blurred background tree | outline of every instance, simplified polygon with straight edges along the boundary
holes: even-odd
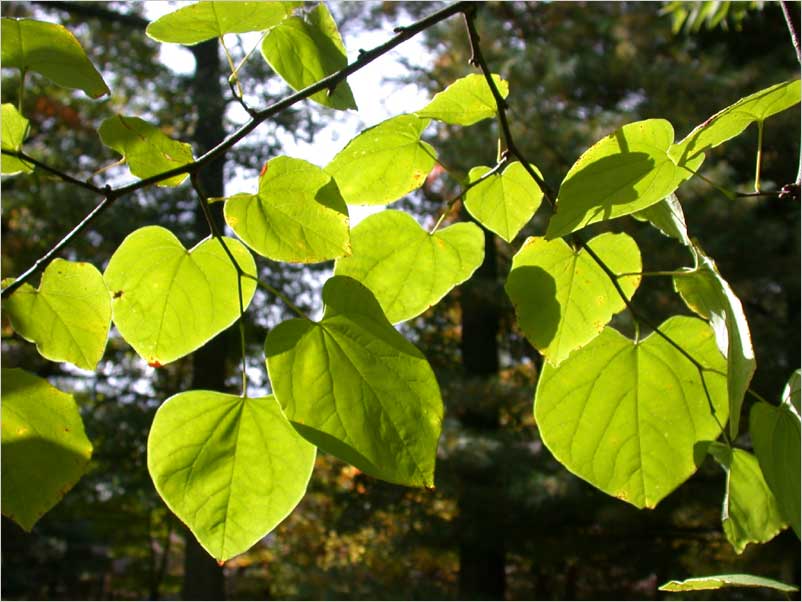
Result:
[[[640,511],[602,494],[564,470],[540,442],[530,409],[541,359],[515,328],[512,308],[502,289],[511,258],[526,236],[544,233],[547,215],[543,209],[512,244],[488,237],[485,263],[473,279],[427,313],[401,328],[431,360],[444,394],[446,417],[439,451],[436,491],[412,490],[377,481],[327,455],[320,454],[309,492],[294,513],[261,543],[221,569],[229,599],[489,599],[670,598],[655,589],[667,579],[726,572],[750,572],[799,584],[800,544],[790,531],[737,557],[721,532],[720,507],[725,479],[712,462],[653,511]],[[676,36],[661,3],[499,3],[483,6],[478,24],[488,64],[510,82],[510,117],[516,142],[554,188],[584,149],[624,123],[656,116],[670,120],[680,138],[716,111],[750,92],[799,75],[785,23],[775,4],[749,12],[740,22],[740,30],[716,28]],[[181,595],[186,551],[181,526],[157,497],[145,468],[145,441],[154,410],[167,396],[194,381],[191,359],[155,371],[140,364],[121,341],[113,339],[98,373],[90,376],[40,361],[38,373],[79,392],[95,454],[92,471],[28,535],[3,518],[3,596],[8,599],[173,598]],[[777,398],[790,372],[799,365],[799,203],[770,197],[729,200],[709,185],[695,182],[680,191],[691,235],[699,239],[744,303],[759,365],[752,386],[766,397]],[[201,101],[190,75],[176,75],[157,63],[158,47],[132,22],[87,16],[45,5],[42,10],[81,36],[94,61],[111,75],[112,105],[93,103],[45,85],[24,100],[36,130],[35,153],[57,166],[86,175],[115,159],[91,129],[112,111],[143,116],[202,151]],[[94,200],[43,176],[3,180],[3,274],[14,274],[37,258],[53,238],[53,216],[66,228],[90,209]],[[98,267],[130,230],[149,223],[169,224],[187,244],[198,240],[195,194],[185,185],[178,189],[151,189],[109,211],[71,251],[75,257],[95,257]],[[447,169],[436,169],[422,191],[400,202],[429,226],[471,166],[495,163],[497,131],[493,121],[469,127],[433,126],[430,139]],[[434,93],[472,70],[463,24],[453,20],[424,33],[425,55],[405,57],[410,78],[383,86],[412,82]],[[288,114],[228,157],[222,178],[254,174],[279,148],[281,130],[303,137],[314,136],[315,124],[338,115],[300,110]],[[769,121],[765,134],[763,186],[778,188],[797,177],[799,111],[789,111]],[[711,152],[702,174],[726,188],[749,191],[753,178],[756,135],[751,131]],[[435,10],[436,4],[382,2],[331,6],[347,34],[391,27]],[[626,218],[604,226],[636,237],[650,271],[690,264],[687,251],[648,227]],[[258,386],[268,386],[260,352],[265,330],[284,317],[273,299],[257,298],[249,314],[249,362]],[[655,321],[686,311],[666,279],[646,279],[635,301]],[[306,306],[314,305],[314,274],[270,262],[262,276]],[[261,61],[253,59],[242,77],[249,100],[267,105],[270,74]],[[4,367],[31,362],[36,353],[3,327]],[[773,597],[767,589],[695,594],[698,599]],[[238,344],[231,343],[231,355],[214,352],[227,374],[235,374]],[[141,17],[138,4],[103,3],[104,9]],[[3,2],[3,16],[22,16],[32,10],[28,4]],[[15,102],[13,79],[4,79],[4,102]],[[633,328],[625,312],[613,324],[628,334]],[[220,69],[216,78],[224,92],[226,68],[216,52]],[[223,131],[231,129],[232,111],[224,111]],[[216,91],[206,102],[222,102]]]

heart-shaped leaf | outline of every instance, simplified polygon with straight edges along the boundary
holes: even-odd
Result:
[[[457,223],[429,235],[409,214],[400,211],[388,210],[370,216],[355,227],[352,233],[352,255],[338,260],[335,265],[334,275],[348,276],[359,281],[372,291],[390,322],[395,323],[413,318],[435,304],[457,285],[469,278],[482,262],[484,257],[484,236],[476,225],[469,223]]]
[[[672,194],[659,202],[633,214],[636,219],[649,221],[655,227],[667,236],[677,240],[686,246],[692,246],[692,242],[687,232],[687,228],[684,213],[676,194]]]
[[[551,239],[566,235],[589,224],[631,214],[658,202],[672,193],[692,173],[676,165],[667,152],[674,139],[673,127],[668,121],[661,119],[651,119],[627,124],[595,144],[583,154],[571,168],[562,183],[558,195],[556,212],[549,224],[546,238]]]
[[[22,144],[28,133],[29,121],[21,115],[13,104],[6,103],[2,105],[2,138],[1,149],[15,151],[21,150]],[[17,158],[5,155],[0,155],[0,172],[4,175],[12,175],[23,172],[28,173],[33,171],[33,166],[28,164]]]
[[[270,66],[295,90],[301,90],[342,69],[347,66],[347,55],[336,24],[325,4],[320,3],[303,17],[296,16],[287,18],[270,30],[264,39],[261,48],[263,56]],[[336,109],[358,109],[348,83],[342,80],[333,91],[325,90],[313,94],[310,98],[325,106]]]
[[[573,249],[561,239],[550,241],[537,236],[528,239],[513,259],[513,263],[505,288],[516,310],[517,322],[527,338],[554,366],[558,365],[574,350],[593,340],[615,314],[624,309],[626,305],[606,274],[585,251]],[[615,274],[636,273],[641,271],[640,252],[634,240],[625,234],[604,233],[591,240],[588,245]],[[629,299],[640,284],[640,275],[620,277],[618,283]]]
[[[447,123],[465,126],[471,125],[485,119],[494,117],[497,112],[497,106],[491,90],[483,74],[471,74],[455,81],[444,90],[436,94],[432,100],[422,109],[416,112],[419,117],[432,118]],[[492,78],[502,97],[506,98],[509,91],[508,83],[496,74],[492,74]]]
[[[421,134],[431,121],[412,115],[399,115],[365,130],[355,137],[334,158],[325,169],[336,181],[342,195],[348,204],[384,205],[393,202],[421,186],[434,165],[437,155],[435,150],[428,143],[421,141]]]
[[[19,369],[2,369],[2,513],[12,519],[27,531],[70,490],[86,471],[93,447],[84,433],[83,423],[73,396],[55,389],[45,380]]]
[[[702,317],[709,320],[716,334],[716,339],[719,349],[727,358],[727,377],[730,412],[730,436],[733,440],[738,434],[742,402],[756,367],[749,328],[741,303],[727,282],[721,277],[714,262],[696,247],[691,247],[695,257],[696,268],[674,276],[674,286],[689,308]]]
[[[44,271],[38,291],[26,283],[19,288],[7,299],[3,300],[3,306],[15,331],[27,340],[36,343],[38,352],[44,357],[52,361],[68,361],[85,370],[94,370],[104,352],[111,321],[111,301],[109,292],[99,271],[92,264],[55,259]]]
[[[790,401],[785,401],[778,407],[761,401],[753,406],[750,415],[750,432],[755,453],[766,481],[774,494],[783,517],[789,522],[799,538],[800,534],[800,416]]]
[[[89,59],[74,35],[61,25],[28,19],[14,19],[3,17],[0,35],[2,42],[2,55],[1,60],[3,68],[19,68],[22,72],[33,71],[38,72],[59,86],[74,89],[82,89],[89,97],[98,98],[109,93],[109,89],[100,74]]]
[[[720,111],[695,128],[687,137],[669,149],[669,154],[680,166],[703,160],[705,151],[739,135],[753,122],[763,122],[766,118],[783,111],[800,102],[800,79],[774,85],[746,97]]]
[[[161,42],[191,45],[233,33],[245,33],[255,31],[263,31],[280,23],[301,2],[282,1],[278,2],[263,1],[259,2],[201,1],[178,9],[159,18],[148,25],[145,33],[153,39]]]
[[[706,368],[705,381],[711,398],[709,403],[697,368],[671,344],[655,332],[636,344],[609,327],[590,343],[573,354],[558,367],[544,364],[535,397],[535,416],[543,441],[558,461],[575,474],[607,493],[640,508],[652,508],[695,472],[702,459],[694,449],[697,443],[717,438],[727,415],[726,383],[724,377],[725,363],[716,347],[712,330],[705,322],[694,318],[672,317],[660,326],[661,332],[674,341],[681,341],[684,349]],[[712,416],[710,402],[718,417]]]
[[[521,163],[513,162],[501,173],[495,173],[469,188],[464,195],[465,207],[472,216],[484,226],[500,236],[507,242],[511,242],[538,209],[542,200],[543,194],[536,182],[529,175]],[[491,168],[484,166],[478,166],[469,171],[469,183],[478,182]],[[540,173],[535,166],[531,166],[535,171]]]
[[[104,120],[98,131],[103,144],[120,153],[129,166],[131,173],[141,178],[146,178],[191,163],[194,159],[190,145],[173,140],[167,136],[158,128],[139,118],[117,115]],[[158,186],[176,186],[185,180],[188,174],[181,174],[158,182]]]
[[[282,323],[268,334],[265,345],[267,366],[275,395],[302,436],[320,448],[352,464],[368,474],[390,482],[412,486],[433,486],[436,451],[440,434],[443,409],[439,388],[431,367],[421,353],[391,326],[372,293],[355,279],[335,275],[323,288],[325,312],[321,322],[297,319]]]
[[[234,231],[248,246],[261,255],[278,261],[310,263],[336,258],[350,253],[348,210],[332,177],[318,167],[303,160],[286,157],[276,157],[266,163],[259,181],[258,194],[238,194],[228,198],[225,205],[225,220]]]
[[[284,519],[304,496],[314,465],[316,449],[300,437],[284,415],[274,397],[247,398],[210,391],[189,391],[172,396],[157,410],[148,439],[148,468],[157,490],[168,506],[190,529],[204,548],[220,562],[246,551]]]
[[[737,553],[741,554],[749,543],[764,543],[774,538],[787,524],[780,514],[776,500],[764,478],[756,457],[743,450],[731,448],[719,443],[710,443],[709,452],[723,468],[727,476],[725,494],[722,509],[722,521],[725,534]]]
[[[769,588],[784,592],[797,592],[798,588],[775,580],[747,574],[726,574],[692,578],[681,581],[672,580],[661,586],[658,590],[673,592],[716,590],[728,587],[762,587]]]
[[[219,240],[209,237],[188,252],[170,230],[156,226],[148,226],[135,231],[126,238],[111,258],[104,274],[106,285],[112,293],[113,320],[124,339],[151,365],[164,365],[190,353],[236,321],[240,314],[237,272]],[[255,275],[256,270],[252,255],[238,240],[222,237],[243,272]],[[243,305],[246,309],[255,291],[255,282],[249,278],[242,278]]]

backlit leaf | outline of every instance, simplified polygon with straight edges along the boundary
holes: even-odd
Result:
[[[730,448],[720,443],[711,443],[709,452],[719,463],[727,475],[725,495],[722,510],[722,521],[725,534],[737,553],[741,554],[749,543],[765,543],[778,534],[787,524],[780,514],[776,500],[764,478],[756,457],[743,450]]]
[[[659,590],[673,592],[712,590],[716,590],[728,587],[764,587],[786,592],[796,592],[798,588],[775,580],[747,574],[726,574],[692,578],[681,581],[670,581],[659,587]]]
[[[13,104],[6,103],[2,105],[2,141],[1,148],[5,150],[20,151],[24,140],[28,135],[29,121],[21,115]],[[28,164],[17,158],[5,155],[0,155],[0,172],[4,175],[13,175],[19,173],[33,171],[33,166]]]
[[[426,142],[421,141],[421,134],[429,123],[429,119],[422,119],[412,115],[399,115],[365,130],[348,143],[324,169],[335,179],[343,197],[348,204],[383,205],[397,200],[422,185],[435,163],[436,151]]]
[[[605,492],[640,508],[652,508],[696,471],[703,458],[694,448],[699,442],[717,439],[721,429],[710,408],[698,370],[687,358],[655,332],[637,343],[607,327],[598,337],[556,367],[544,364],[535,395],[535,416],[543,441],[558,461],[575,474]],[[681,341],[682,347],[706,368],[724,373],[725,363],[716,347],[712,330],[700,319],[676,316],[663,323],[659,329],[674,341]],[[705,371],[705,380],[719,422],[723,423],[727,415],[726,381],[717,372]]]
[[[334,276],[323,288],[325,312],[321,322],[297,319],[284,322],[269,332],[265,346],[268,372],[276,397],[302,436],[320,448],[350,463],[370,475],[391,482],[411,486],[433,486],[436,451],[440,434],[443,409],[439,388],[431,367],[421,353],[391,326],[371,292],[357,281],[343,276]]]
[[[266,1],[256,2],[222,1],[201,1],[178,9],[159,18],[149,24],[145,33],[153,39],[162,42],[192,45],[228,34],[266,30],[278,24],[298,6],[301,2],[278,2]]]
[[[681,205],[676,195],[673,193],[659,202],[633,214],[634,218],[648,221],[665,235],[675,239],[687,246],[693,246],[688,234],[684,213]]]
[[[52,387],[47,381],[20,369],[2,369],[2,513],[13,520],[27,531],[69,491],[86,471],[92,451],[92,446],[85,434],[82,420],[73,396]]]
[[[135,231],[126,238],[111,258],[104,274],[106,285],[112,293],[113,320],[124,339],[151,365],[160,366],[189,354],[236,321],[239,316],[238,274],[218,240],[207,238],[188,252],[172,232],[162,227],[148,226]],[[256,268],[250,252],[237,240],[223,237],[226,245],[246,274],[256,274]],[[255,282],[249,278],[242,278],[243,306],[248,306],[255,290]]]
[[[472,216],[488,229],[497,234],[507,242],[511,242],[524,226],[532,217],[542,201],[543,194],[536,182],[529,175],[521,163],[513,162],[505,168],[503,172],[493,174],[468,189],[464,194],[465,207]],[[469,182],[476,182],[491,169],[485,166],[478,166],[469,171]]]
[[[435,304],[452,289],[469,278],[482,262],[484,255],[484,236],[476,225],[469,223],[457,223],[429,235],[407,212],[388,210],[370,216],[355,227],[352,233],[353,255],[337,260],[334,274],[352,277],[359,281],[372,291],[390,322],[395,323],[413,318]]]
[[[284,415],[274,397],[249,398],[208,391],[189,391],[172,396],[157,410],[148,440],[148,468],[157,490],[168,506],[190,529],[208,553],[221,562],[246,551],[288,516],[304,495],[314,466],[315,448],[300,437]]]
[[[695,128],[687,137],[669,149],[669,155],[680,165],[687,164],[699,159],[705,151],[739,135],[753,122],[761,122],[771,116],[789,108],[800,102],[800,79],[774,85],[741,99],[732,105],[720,111]]]
[[[297,16],[289,17],[270,30],[264,39],[261,48],[263,56],[273,69],[295,90],[301,90],[342,69],[347,66],[347,56],[337,26],[325,4],[320,3],[303,17]],[[313,94],[310,98],[325,106],[336,109],[356,109],[357,107],[348,83],[343,79],[332,92],[325,90]]]
[[[137,117],[128,117],[117,115],[105,120],[98,130],[102,143],[120,153],[128,164],[132,174],[141,178],[146,178],[191,163],[194,159],[190,145],[169,138],[160,129]],[[159,186],[177,186],[186,179],[187,174],[181,174],[158,182]]]
[[[497,106],[490,88],[483,74],[471,74],[457,80],[441,92],[437,93],[431,101],[422,109],[415,113],[420,117],[436,119],[451,124],[467,126],[495,116],[497,112]],[[508,83],[495,73],[491,75],[503,99],[507,97],[509,90]]]
[[[709,320],[715,332],[719,349],[727,358],[727,377],[730,412],[730,436],[733,440],[738,434],[741,406],[756,366],[749,328],[741,303],[729,285],[720,275],[714,261],[709,258],[698,248],[693,247],[692,251],[696,258],[697,268],[674,276],[674,286],[689,308],[702,317]]]
[[[38,352],[44,357],[52,361],[66,361],[86,370],[94,370],[104,352],[111,321],[111,301],[109,292],[99,271],[92,264],[55,259],[48,266],[42,276],[38,291],[26,282],[1,304],[15,331],[26,340],[36,343]]]
[[[505,288],[516,310],[517,322],[527,338],[554,366],[559,365],[574,350],[593,340],[615,314],[624,309],[626,305],[605,273],[585,251],[573,249],[561,239],[550,241],[537,236],[527,240],[515,256]],[[625,234],[604,233],[591,240],[588,245],[615,274],[639,273],[641,269],[640,252],[634,240]],[[618,282],[629,299],[640,284],[640,275],[621,277]]]
[[[322,169],[303,160],[286,157],[276,157],[265,164],[257,194],[238,194],[227,198],[224,211],[226,222],[247,245],[261,255],[278,261],[310,263],[336,258],[350,253],[348,210],[333,179]]]
[[[74,35],[61,25],[28,19],[15,19],[3,17],[0,35],[2,46],[2,57],[0,61],[3,68],[17,68],[24,72],[35,71],[60,86],[72,89],[82,89],[89,97],[98,98],[109,93],[109,89],[100,74],[89,59]]]
[[[671,194],[691,172],[676,166],[667,153],[674,139],[674,129],[668,121],[661,119],[650,119],[628,124],[596,143],[581,156],[571,168],[562,183],[558,195],[556,212],[550,221],[546,237],[551,239],[563,236],[590,224],[634,213],[656,203]]]
[[[798,368],[792,374],[783,391],[781,399],[782,403],[791,405],[796,411],[798,415],[800,412],[800,401],[802,385],[802,371]]]

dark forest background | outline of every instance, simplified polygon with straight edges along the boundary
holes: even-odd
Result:
[[[502,288],[512,257],[526,236],[545,232],[545,210],[511,244],[487,236],[485,262],[471,280],[402,330],[430,359],[442,388],[446,410],[434,491],[407,489],[370,478],[321,452],[306,498],[282,525],[248,552],[218,568],[159,499],[146,470],[145,445],[154,411],[165,398],[187,388],[237,390],[238,333],[224,332],[203,350],[158,371],[146,367],[119,338],[112,338],[96,374],[44,361],[3,322],[3,367],[23,365],[77,395],[95,452],[89,473],[29,534],[2,518],[2,598],[17,599],[672,599],[656,589],[664,581],[708,574],[747,572],[800,584],[800,544],[790,530],[737,556],[722,534],[720,512],[725,475],[712,461],[654,510],[639,510],[602,494],[560,467],[540,442],[532,414],[532,400],[541,360],[514,325],[514,312]],[[490,2],[482,8],[478,23],[489,67],[509,81],[513,136],[554,188],[584,149],[624,123],[657,116],[670,120],[680,138],[713,113],[752,92],[800,74],[779,4],[768,3],[724,27],[674,34],[662,3],[598,2]],[[110,100],[95,103],[31,77],[24,101],[33,132],[28,152],[83,178],[117,158],[100,143],[94,128],[113,111],[144,117],[202,153],[235,127],[225,63],[216,40],[190,48],[198,66],[192,74],[177,75],[158,63],[158,44],[145,37],[141,3],[2,2],[2,16],[56,18],[77,35],[115,93]],[[752,386],[768,399],[777,399],[789,374],[800,365],[800,205],[774,196],[730,200],[700,180],[679,190],[689,227],[744,303],[759,365]],[[93,206],[95,198],[39,173],[2,181],[2,276],[18,274]],[[190,246],[209,233],[187,184],[176,189],[148,189],[112,207],[68,253],[103,267],[116,246],[133,229],[150,224],[165,224]],[[281,154],[281,135],[309,139],[338,113],[303,103],[258,130],[222,162],[203,172],[208,196],[222,196],[224,183],[238,175],[254,176],[266,159]],[[432,61],[409,55],[407,79],[383,84],[379,96],[409,82],[434,92],[472,71],[463,23],[455,19],[423,33]],[[469,128],[433,125],[428,136],[446,164],[457,173],[496,162],[496,125],[490,120]],[[766,122],[763,187],[777,188],[796,179],[799,157],[799,111],[795,108]],[[441,3],[332,3],[347,43],[362,31],[385,30],[437,10]],[[712,151],[702,173],[729,189],[749,190],[753,181],[756,129]],[[319,306],[317,285],[332,265],[304,267],[262,261],[262,276],[306,309]],[[602,227],[630,233],[639,242],[647,271],[691,265],[687,251],[642,223],[625,218]],[[249,363],[257,385],[268,386],[261,349],[266,331],[287,317],[277,300],[258,292],[249,314]],[[439,171],[419,191],[397,204],[430,225],[445,200],[458,190],[457,182]],[[666,279],[647,279],[635,299],[654,322],[686,310]],[[257,54],[241,76],[248,101],[263,107],[277,98],[269,70]],[[768,589],[686,594],[683,599],[777,599]],[[2,102],[17,102],[17,80],[3,71]],[[630,319],[624,313],[613,325],[630,334]],[[800,3],[790,3],[797,22]]]

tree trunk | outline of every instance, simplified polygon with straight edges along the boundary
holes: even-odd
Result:
[[[459,599],[468,600],[490,599],[503,600],[505,596],[505,575],[504,498],[500,472],[493,461],[483,466],[465,467],[460,476],[459,499]],[[494,237],[485,230],[485,260],[471,280],[462,287],[461,295],[462,315],[462,361],[468,382],[474,382],[481,392],[496,377],[499,369],[497,335],[500,321],[499,292]],[[498,399],[480,393],[479,400],[460,410],[462,426],[476,435],[492,435],[499,429],[499,414]]]
[[[194,101],[199,112],[194,139],[197,152],[206,152],[224,137],[223,118],[225,104],[220,80],[222,75],[216,39],[191,47],[196,63],[196,67],[192,82]],[[181,595],[184,600],[225,600],[225,587],[223,569],[200,545],[192,534],[186,529],[184,573]],[[229,337],[226,330],[193,354],[193,367],[192,390],[202,389],[220,391],[225,390],[227,345]],[[208,165],[199,173],[199,183],[205,197],[224,196],[224,163],[222,159]],[[200,209],[196,213],[196,233],[199,239],[208,236],[209,228]],[[222,215],[218,204],[209,207],[222,230]]]

